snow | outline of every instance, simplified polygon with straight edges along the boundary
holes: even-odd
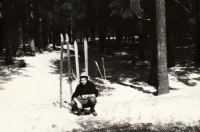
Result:
[[[86,121],[97,122],[96,124],[91,127],[98,128],[100,124],[109,124],[111,125],[116,123],[121,124],[128,122],[133,124],[138,123],[151,123],[155,124],[162,123],[174,123],[180,121],[188,125],[196,125],[200,119],[200,82],[194,79],[200,77],[199,72],[186,75],[197,85],[193,86],[188,86],[178,81],[173,74],[169,74],[169,83],[171,88],[176,88],[176,90],[170,90],[169,94],[159,96],[155,96],[151,93],[155,92],[154,88],[143,82],[138,82],[137,84],[129,83],[133,78],[127,78],[120,81],[127,86],[114,83],[106,82],[106,85],[115,89],[104,92],[106,95],[97,97],[98,102],[96,108],[98,114],[97,118],[92,116],[94,115],[78,116],[71,114],[67,108],[67,104],[63,102],[64,107],[61,109],[59,104],[60,98],[60,84],[59,79],[60,77],[58,73],[54,73],[56,66],[50,62],[60,58],[60,52],[54,52],[50,53],[46,52],[43,54],[36,54],[36,57],[22,57],[16,59],[24,59],[28,65],[24,68],[19,69],[15,68],[12,69],[18,72],[14,74],[1,65],[0,88],[0,130],[4,132],[14,132],[12,131],[20,132],[25,131],[32,132],[42,132],[49,131],[47,132],[62,131],[72,131],[76,129],[84,130],[81,123],[86,124]],[[63,76],[63,101],[70,101],[70,92],[67,81],[66,82],[67,77]],[[77,83],[75,80],[73,83],[73,91]],[[180,67],[176,67],[172,70],[180,70]],[[138,89],[130,88],[132,87],[138,87]],[[145,91],[149,91],[149,93],[144,93]]]
[[[74,45],[70,44],[69,45],[69,49],[73,51],[74,51]],[[66,50],[67,50],[67,44],[63,44],[63,49]],[[58,45],[54,46],[59,49],[61,49],[61,46],[56,46]],[[53,47],[53,44],[49,44],[50,47]]]

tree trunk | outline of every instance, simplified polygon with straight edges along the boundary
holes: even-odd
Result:
[[[25,23],[23,22],[22,32],[23,38],[22,42],[23,40],[23,51],[26,55],[26,40],[25,27]]]
[[[13,55],[12,50],[11,44],[12,46],[12,41],[10,37],[12,33],[12,31],[11,27],[8,26],[12,26],[8,24],[4,24],[4,28],[7,28],[3,30],[5,31],[6,29],[6,33],[4,33],[4,43],[6,48],[5,61],[5,65],[9,65],[13,64],[12,53]],[[10,22],[5,22],[8,23]]]
[[[39,14],[38,0],[34,0],[36,1],[33,1],[33,16],[34,14],[33,21],[34,31],[34,35],[35,39],[34,37],[35,43],[37,45],[35,45],[38,49],[39,52],[42,53],[43,44],[42,41],[42,33],[41,29],[42,30],[41,26],[42,20]]]
[[[69,30],[68,34],[69,38],[69,43],[73,42],[72,41],[72,28],[73,27],[69,26]]]
[[[94,45],[95,41],[95,25],[92,25],[91,30],[91,43],[93,43]]]
[[[74,38],[73,33],[74,35],[73,30],[73,24],[72,26],[73,22],[72,24],[73,19],[71,15],[71,21],[70,25],[71,23],[70,28],[71,26],[70,31],[70,36],[71,34],[70,38],[69,45],[70,43],[73,44]]]
[[[110,37],[111,33],[111,28],[109,27],[107,27],[107,35],[108,37],[107,44],[110,44],[110,39],[111,35]]]
[[[12,4],[11,6],[10,1],[6,0],[4,0],[2,3],[2,11],[3,21],[2,19],[3,23],[3,42],[6,48],[5,61],[4,65],[5,63],[5,65],[9,65],[13,64],[12,53],[12,38],[11,40],[12,32],[12,21],[13,23],[12,16],[13,18],[12,13]]]
[[[34,56],[35,56],[35,40],[34,25],[34,16],[35,18],[33,11],[33,4],[31,4],[31,10],[29,20],[29,41],[28,42],[30,46],[31,51],[31,55]]]
[[[195,59],[194,59],[197,64],[200,64],[200,39],[199,41],[200,37],[200,29],[198,26],[198,30],[195,37],[194,36],[195,40]],[[199,24],[199,26],[200,26],[200,25]]]
[[[45,46],[43,40],[42,26],[42,21],[43,21],[40,17],[39,19],[39,23],[38,27],[39,25],[38,29],[39,27],[38,32],[38,46],[39,44],[38,48],[42,54],[43,51],[42,50],[44,47]]]
[[[198,16],[197,19],[198,31],[197,29],[196,33],[194,37],[195,41],[195,58],[194,59],[197,64],[200,64],[200,16]],[[197,4],[196,2],[197,8],[195,9],[197,9],[199,13],[200,11],[200,3],[199,0]]]
[[[58,43],[58,37],[56,36],[61,34],[59,33],[58,35],[57,30],[55,25],[55,21],[53,19],[52,24],[52,33],[53,45],[53,49],[57,48],[56,47],[57,41]]]
[[[135,44],[135,35],[131,35],[132,46],[133,45]]]
[[[17,48],[19,45],[19,41],[18,37],[19,33],[19,23],[16,21],[14,21],[12,27],[13,25],[12,30],[13,28],[12,33],[11,38],[10,38],[12,42],[11,45],[12,43],[12,51],[13,55],[16,55]]]
[[[43,41],[42,42],[45,48],[46,46],[47,48],[48,42],[48,23],[46,19],[43,19],[42,24],[42,39]]]
[[[19,46],[21,46],[24,42],[23,43],[24,39],[24,34],[23,36],[24,32],[23,34],[23,28],[21,22],[19,25],[18,33],[19,31],[18,38],[19,43],[18,41]],[[18,48],[19,48],[19,47],[18,46]]]
[[[56,47],[57,39],[57,35],[55,30],[53,33],[53,49],[57,48]]]
[[[48,43],[51,44],[53,43],[52,39],[53,41],[52,33],[53,29],[52,26],[53,28],[52,23],[52,19],[50,23],[49,22],[48,31]]]
[[[1,55],[3,48],[3,37],[2,34],[3,36],[2,29],[3,31],[2,20],[2,12],[0,10],[0,55]],[[2,5],[2,0],[0,0],[0,4]]]
[[[121,50],[121,46],[122,36],[122,28],[120,24],[117,26],[116,37],[116,45],[118,50]]]
[[[16,21],[15,23],[15,27],[13,32],[13,36],[12,45],[13,54],[16,55],[17,50],[18,52],[19,46],[21,46],[23,43],[23,33],[22,24],[20,22]]]
[[[2,34],[3,36],[2,29],[3,31],[2,22],[2,18],[0,18],[0,56],[3,49],[3,42],[2,41],[3,39]],[[2,14],[0,12],[0,16],[2,16]]]
[[[156,22],[157,40],[157,44],[158,50],[157,48],[158,55],[157,53],[158,61],[158,95],[163,94],[169,93],[169,83],[168,79],[167,62],[167,57],[166,40],[166,22],[165,5],[165,0],[156,0]]]
[[[26,49],[26,44],[28,44],[29,34],[28,36],[29,32],[28,34],[29,30],[29,24],[27,25],[25,24],[30,22],[29,21],[30,18],[29,18],[27,19],[25,20],[27,21],[22,21],[21,24],[22,22],[21,28],[22,28],[21,32],[22,36],[22,42],[23,46],[22,49],[25,54],[26,54],[27,50]]]
[[[81,29],[80,31],[80,43],[84,42],[83,41],[83,34]]]
[[[139,43],[140,47],[139,52],[139,58],[142,60],[146,60],[145,49],[145,42],[144,38],[145,40],[144,34],[140,34],[139,37]]]
[[[130,27],[128,30],[128,43],[132,42],[131,41],[131,38]]]
[[[105,23],[101,22],[103,23],[100,23],[99,28],[99,43],[100,49],[100,53],[104,53],[104,47],[106,43],[106,27]]]
[[[124,44],[127,44],[127,40],[128,36],[127,29],[124,30],[124,35],[123,40],[124,38]]]

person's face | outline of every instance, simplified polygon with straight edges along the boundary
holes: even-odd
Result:
[[[87,79],[85,78],[81,78],[80,82],[81,82],[82,85],[85,85],[87,83]]]

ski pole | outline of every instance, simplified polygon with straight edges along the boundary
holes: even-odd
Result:
[[[73,70],[72,69],[72,73],[75,78],[76,80],[77,78],[75,75]]]
[[[104,80],[106,81],[106,76],[104,63],[104,58],[102,58],[102,62],[104,73],[104,77],[105,79]],[[107,85],[105,83],[107,82],[104,83],[107,91],[108,91]]]
[[[104,77],[106,81],[106,76],[104,63],[104,58],[102,58],[102,62],[104,73]]]
[[[95,60],[95,63],[97,67],[102,78],[103,80],[103,77],[100,70],[97,62]]]

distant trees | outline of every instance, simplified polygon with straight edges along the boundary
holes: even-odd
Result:
[[[48,42],[52,42],[55,49],[55,43],[58,43],[59,32],[68,32],[70,39],[78,39],[82,42],[83,37],[90,38],[93,43],[95,40],[95,36],[99,37],[100,52],[105,52],[103,48],[110,46],[105,42],[110,41],[110,33],[113,32],[116,38],[116,46],[112,49],[120,49],[122,41],[127,42],[134,38],[133,36],[137,35],[141,37],[140,55],[141,59],[146,59],[144,52],[146,45],[148,42],[149,29],[151,28],[149,19],[153,14],[151,13],[153,9],[151,0],[107,0],[109,1],[93,0],[88,1],[86,0],[45,0],[41,1],[37,0],[21,0],[19,1],[9,0],[14,14],[12,20],[15,26],[15,32],[17,28],[21,35],[19,38],[18,43],[23,43],[23,41],[30,42],[33,46],[33,42],[38,50],[45,48]],[[167,21],[167,34],[172,37],[167,37],[168,47],[170,49],[168,53],[168,67],[174,66],[173,49],[174,39],[181,38],[176,36],[181,21],[184,22],[183,20],[188,17],[187,13],[187,9],[190,11],[192,7],[196,8],[194,2],[189,0],[185,1],[168,0],[166,3],[166,7]],[[179,15],[173,15],[182,12],[186,14],[185,16]],[[14,45],[13,46],[13,50],[16,49]],[[177,17],[180,19],[173,19]],[[12,52],[15,54],[16,50]],[[187,6],[190,5],[190,8]]]
[[[12,17],[14,14],[13,8],[11,4],[10,5],[11,0],[5,0],[1,2],[2,6],[2,21],[3,37],[3,44],[4,44],[6,49],[5,60],[5,64],[13,64],[12,55],[13,51],[12,53],[12,43],[13,38],[12,33],[13,35],[12,29],[12,25],[15,24],[11,22],[13,22],[13,17]]]
[[[25,0],[0,0],[0,11],[2,10],[0,17],[0,24],[1,33],[0,42],[0,52],[3,52],[4,47],[6,49],[5,58],[5,64],[13,64],[12,56],[17,54],[18,48],[22,44],[24,53],[29,52],[26,48],[26,44],[29,44],[31,48],[31,55],[35,55],[35,51],[37,50],[41,52],[50,43],[52,43],[54,49],[56,44],[59,44],[59,33],[68,32],[71,44],[75,40],[82,42],[83,38],[90,39],[90,43],[94,44],[95,40],[95,36],[99,38],[99,50],[101,53],[105,53],[105,47],[110,54],[115,50],[121,50],[123,44],[128,42],[134,44],[134,39],[136,35],[139,36],[139,56],[141,60],[147,59],[145,52],[149,44],[151,63],[151,67],[149,80],[149,84],[158,86],[159,82],[158,75],[159,68],[166,64],[161,64],[157,58],[160,54],[167,54],[167,64],[168,68],[175,66],[174,51],[174,45],[178,43],[180,44],[184,42],[186,35],[191,37],[194,39],[195,47],[195,62],[200,63],[199,24],[199,0],[165,0],[165,4],[162,3],[163,9],[166,5],[166,42],[164,42],[164,36],[158,37],[158,27],[165,27],[165,25],[156,25],[156,5],[162,1],[148,0],[109,0],[105,1],[99,0]],[[158,49],[157,44],[158,40],[165,45],[166,43],[166,49]],[[115,44],[111,45],[110,37],[116,37]],[[164,23],[165,20],[161,19]]]
[[[1,20],[2,24],[1,26],[2,32],[0,44],[1,53],[4,47],[6,49],[5,58],[5,65],[12,64],[12,56],[17,54],[18,47],[21,45],[23,46],[23,52],[25,53],[27,52],[26,48],[26,44],[29,44],[31,49],[31,55],[35,55],[35,50],[41,51],[47,46],[49,42],[53,42],[55,49],[55,44],[59,42],[59,34],[61,30],[66,29],[67,25],[61,27],[60,18],[60,9],[67,11],[71,8],[68,6],[70,1],[64,2],[61,0],[41,0],[43,1],[35,0],[0,0],[2,13],[1,14]],[[70,18],[69,15],[66,19]],[[64,12],[62,15],[66,15]]]
[[[195,42],[195,55],[194,59],[196,63],[200,64],[200,5],[199,0],[195,0],[191,1],[191,6],[192,4],[191,11],[191,17],[189,22],[192,28],[192,30]]]

